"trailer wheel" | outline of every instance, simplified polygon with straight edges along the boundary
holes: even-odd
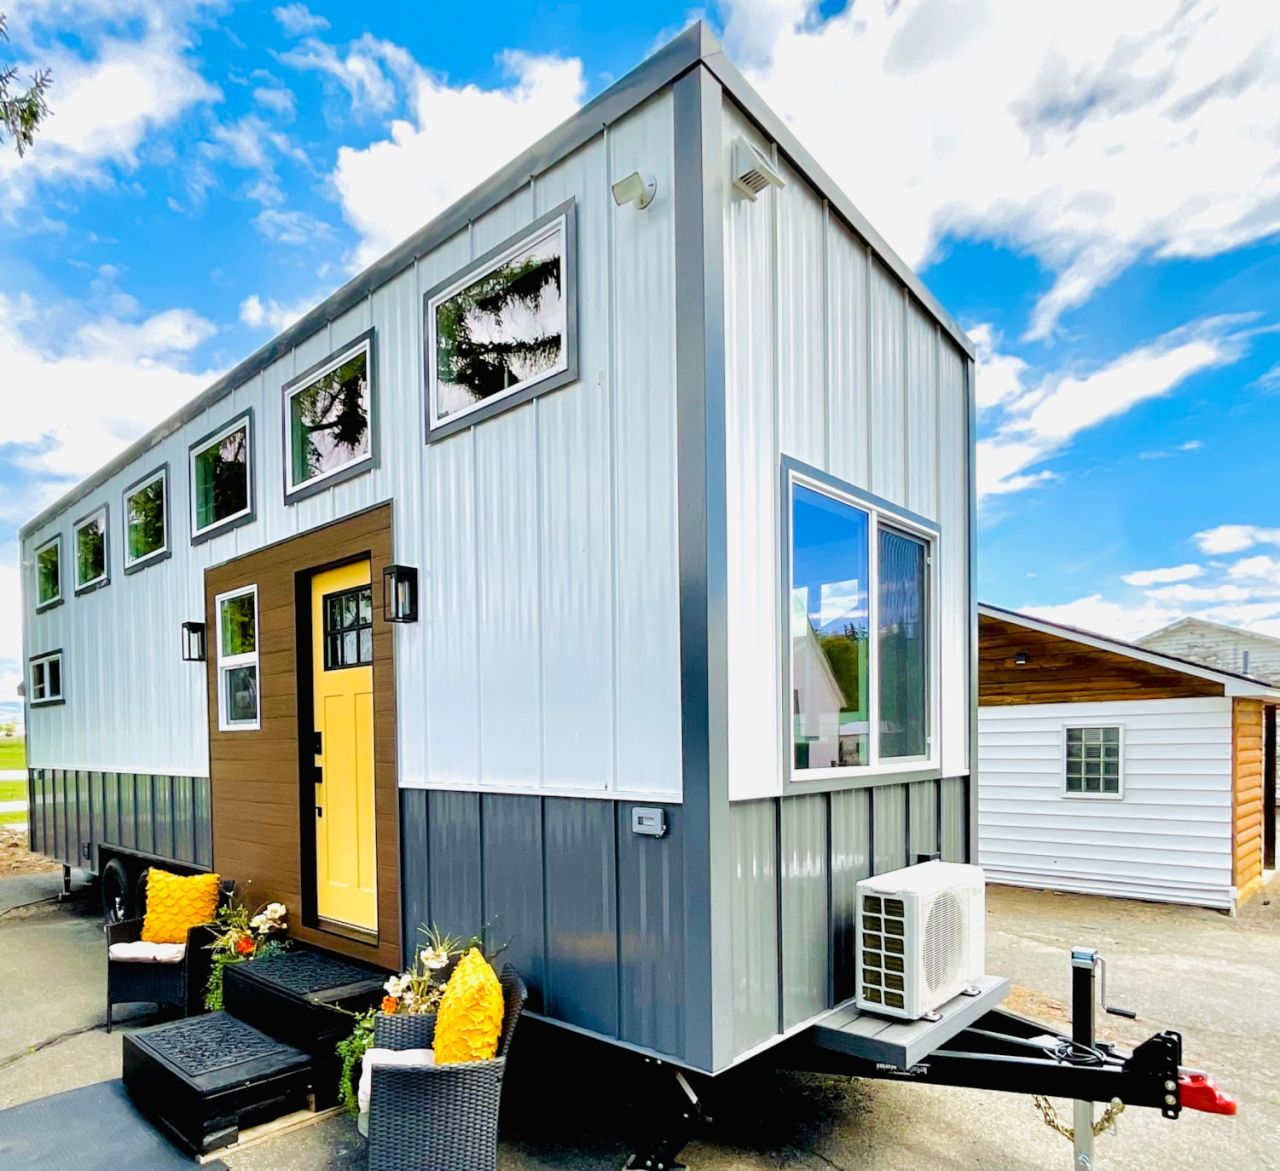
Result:
[[[127,868],[119,858],[113,858],[103,867],[100,877],[102,904],[104,921],[109,924],[120,922],[130,916],[132,898]]]

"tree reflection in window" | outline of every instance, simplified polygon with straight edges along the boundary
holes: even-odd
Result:
[[[128,558],[130,562],[135,562],[163,549],[166,543],[165,524],[165,491],[166,481],[163,473],[126,497],[125,521]]]
[[[291,465],[291,485],[295,487],[361,459],[370,452],[370,389],[368,373],[368,350],[363,349],[290,397]]]
[[[247,511],[249,506],[248,460],[249,430],[246,423],[195,455],[195,480],[197,503],[196,527],[202,529]]]
[[[98,581],[104,577],[106,572],[105,559],[106,517],[105,513],[101,513],[76,528],[76,578],[77,586],[84,586]]]
[[[524,385],[565,367],[565,313],[563,279],[563,234],[558,224],[555,231],[532,243],[434,308],[437,385],[435,411],[437,420]]]

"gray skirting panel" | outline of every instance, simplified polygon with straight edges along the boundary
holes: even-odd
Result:
[[[31,849],[74,867],[98,870],[98,846],[108,844],[194,866],[208,869],[212,864],[211,794],[209,778],[90,770],[32,768],[28,770],[30,837]]]

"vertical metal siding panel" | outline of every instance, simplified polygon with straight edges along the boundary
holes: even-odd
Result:
[[[828,1007],[831,964],[830,929],[828,914],[828,869],[829,853],[826,794],[784,798],[780,802],[783,1025],[788,1029]]]
[[[729,912],[732,956],[733,1052],[738,1055],[773,1036],[779,1029],[779,1000],[778,875],[776,829],[776,800],[735,803],[729,806],[732,880]]]
[[[872,792],[873,854],[873,873],[879,874],[901,868],[907,864],[908,840],[908,820],[907,786],[902,784],[891,784],[877,787]]]
[[[828,357],[827,393],[828,433],[827,471],[863,489],[870,489],[870,412],[867,363],[867,256],[865,246],[842,224],[832,219],[829,223],[826,254],[827,276],[826,324]]]
[[[611,228],[611,364],[608,385],[613,421],[612,432],[616,602],[617,778],[618,790],[678,796],[682,790],[679,585],[677,517],[674,226],[673,201],[659,179],[659,197],[640,215],[632,207],[616,208],[605,193]],[[633,172],[641,158],[658,176],[672,174],[674,141],[672,102],[669,92],[609,130],[610,182]]]
[[[968,639],[970,608],[975,602],[969,596],[969,523],[966,359],[949,341],[939,338],[939,435],[938,474],[941,491],[939,564],[940,604],[941,755],[942,772],[947,776],[958,776],[970,772],[970,703],[977,703],[979,697],[970,695],[970,672]]]
[[[429,902],[429,872],[430,850],[428,831],[428,792],[420,789],[402,789],[400,794],[401,828],[400,850],[401,854],[401,889],[404,961],[408,964],[420,925],[430,927],[432,918]]]
[[[78,826],[78,791],[80,783],[80,775],[78,770],[70,770],[67,774],[62,798],[59,855],[60,860],[69,865],[73,865],[77,854]]]
[[[156,853],[155,831],[156,827],[154,804],[153,777],[148,774],[138,774],[134,776],[135,788],[135,810],[137,829],[137,841],[139,849],[151,853]]]
[[[112,771],[103,773],[103,840],[112,843],[120,843],[120,788],[118,774]]]
[[[728,757],[731,800],[773,795],[779,791],[782,746],[779,737],[779,632],[777,542],[777,438],[774,334],[776,323],[773,221],[777,190],[770,189],[753,202],[740,197],[725,183],[725,414],[727,627],[735,633],[729,644],[727,709],[729,713]],[[744,134],[767,154],[770,148],[730,105],[726,104],[725,140]]]
[[[463,939],[480,934],[484,921],[482,886],[482,846],[479,794],[433,791],[428,794],[428,880],[430,895],[431,925]]]
[[[529,185],[525,186],[473,222],[471,234],[471,257],[475,258],[502,243],[509,237],[520,231],[535,218],[532,195]]]
[[[548,797],[543,804],[546,889],[547,954],[546,997],[550,1015],[610,1037],[618,1035],[618,964],[616,859],[613,803],[599,800]]]
[[[542,775],[540,684],[537,464],[536,416],[531,403],[485,421],[474,430],[477,493],[475,542],[478,565],[478,610],[480,680],[480,768],[482,784],[538,786]]]
[[[424,705],[401,723],[409,737],[415,725],[426,722],[425,749],[420,749],[420,769],[401,768],[401,780],[475,784],[480,780],[479,667],[477,616],[477,529],[475,503],[474,432],[465,432],[428,446],[425,570],[421,593],[424,609],[426,654]],[[397,682],[411,679],[404,667],[397,662]]]
[[[208,777],[195,778],[194,789],[194,806],[197,864],[206,867],[212,867],[217,863],[213,856],[212,839],[211,786]]]
[[[684,977],[685,937],[684,894],[684,852],[691,845],[686,841],[681,806],[664,806],[668,832],[659,839],[631,832],[633,804],[616,804],[618,853],[618,909],[620,948],[620,1038],[626,1041],[677,1056],[684,1056],[685,1013],[707,1009],[686,1004]]]
[[[822,202],[800,174],[784,166],[787,185],[776,193],[777,223],[777,387],[780,451],[816,466],[826,466],[826,372],[825,361],[824,214]]]
[[[970,781],[966,778],[958,777],[942,780],[942,822],[940,836],[943,860],[951,862],[978,862],[968,857],[968,788]]]
[[[175,857],[172,797],[172,777],[162,775],[152,777],[154,852],[163,857]]]
[[[487,794],[482,796],[485,932],[490,947],[504,947],[503,960],[510,963],[520,972],[529,989],[531,1010],[542,1011],[544,1004],[545,939],[541,799],[535,796]]]
[[[910,842],[908,854],[908,863],[913,864],[922,856],[932,855],[940,850],[938,817],[938,782],[933,780],[912,782],[909,787],[909,815]]]
[[[91,851],[90,847],[93,840],[93,790],[96,774],[92,772],[87,772],[82,776],[78,794],[78,816],[77,820],[78,830],[74,865],[80,866],[90,859]]]
[[[871,875],[871,790],[853,790],[831,793],[831,846],[832,936],[834,956],[834,977],[835,999],[837,1003],[854,995],[856,991],[855,951],[856,947],[857,882]]]
[[[906,495],[906,419],[904,355],[905,333],[903,290],[895,278],[877,261],[872,261],[870,277],[870,332],[869,343],[872,447],[871,454],[871,486],[873,492],[893,502],[905,501]]]
[[[194,779],[187,776],[174,776],[173,781],[173,798],[171,816],[174,857],[183,862],[194,863],[196,855],[195,842],[195,826],[193,793]]]
[[[906,411],[907,507],[932,520],[939,520],[938,414],[937,357],[938,331],[933,318],[925,313],[914,300],[908,299],[906,315],[907,335]]]

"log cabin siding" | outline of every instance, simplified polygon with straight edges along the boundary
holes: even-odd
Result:
[[[1263,881],[1264,755],[1264,706],[1261,700],[1235,699],[1233,707],[1233,746],[1232,769],[1233,807],[1233,864],[1238,906],[1256,893]]]
[[[382,569],[392,561],[392,508],[386,504],[208,569],[205,576],[206,618],[209,630],[208,679],[214,868],[240,885],[250,906],[275,899],[289,906],[292,937],[391,969],[400,966],[399,835],[393,646],[392,627],[382,619]],[[375,945],[305,924],[303,910],[313,906],[310,824],[303,826],[303,783],[299,766],[297,623],[298,574],[361,557],[370,559],[373,595],[375,795],[378,902],[378,937]],[[218,731],[217,630],[216,595],[251,584],[258,588],[259,697],[260,728],[256,731]]]

